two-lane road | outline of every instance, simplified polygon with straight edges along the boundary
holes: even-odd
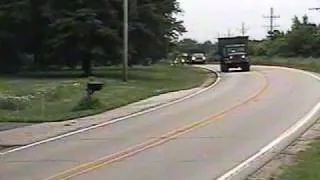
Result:
[[[0,160],[0,180],[80,179],[109,180],[180,180],[210,180],[220,176],[244,161],[278,137],[302,118],[320,101],[320,82],[314,78],[298,72],[274,68],[255,67],[251,73],[237,72],[222,74],[222,79],[216,86],[197,96],[170,106],[110,125],[22,150],[4,155]],[[216,69],[216,66],[209,66],[209,68]]]

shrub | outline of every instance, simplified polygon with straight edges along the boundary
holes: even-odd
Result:
[[[9,110],[13,111],[25,109],[28,103],[32,97],[30,96],[14,97],[16,96],[0,96],[0,109]]]
[[[99,99],[94,97],[90,98],[85,97],[83,98],[82,98],[73,110],[74,111],[81,111],[86,110],[99,109],[103,107],[103,105]]]

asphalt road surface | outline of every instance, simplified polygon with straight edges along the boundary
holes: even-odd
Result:
[[[58,140],[4,155],[0,162],[0,180],[51,180],[55,179],[104,180],[204,180],[215,179],[247,159],[276,138],[299,120],[315,106],[320,100],[320,83],[315,79],[304,74],[292,71],[259,67],[254,67],[252,72],[234,72],[222,74],[221,81],[214,87],[195,97],[173,105],[117,123]],[[208,67],[215,69],[218,67],[208,65]]]

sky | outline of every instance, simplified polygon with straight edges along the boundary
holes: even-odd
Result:
[[[270,8],[273,7],[275,14],[280,16],[280,18],[275,20],[275,24],[279,25],[278,30],[286,31],[290,29],[292,22],[292,18],[296,15],[301,18],[305,14],[309,16],[309,20],[320,25],[320,11],[310,11],[309,8],[320,7],[320,0],[178,0],[182,9],[184,12],[179,15],[179,19],[183,20],[188,32],[184,34],[183,38],[191,38],[203,42],[207,40],[215,41],[218,36],[227,36],[229,29],[232,35],[241,35],[241,25],[243,21],[248,30],[246,35],[250,35],[250,39],[261,39],[265,37],[268,29],[264,26],[269,25],[269,19],[264,19],[263,16],[270,16]]]

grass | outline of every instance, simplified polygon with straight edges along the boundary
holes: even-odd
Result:
[[[298,155],[297,159],[297,163],[288,167],[286,167],[284,173],[277,179],[284,180],[319,180],[320,178],[320,140],[317,140],[317,141],[313,143],[311,148],[305,152],[302,153]]]
[[[156,66],[142,67],[142,66],[131,68],[129,72],[129,82],[121,82],[121,68],[117,67],[108,67],[96,69],[94,73],[95,75],[94,79],[101,81],[105,84],[103,90],[95,94],[93,100],[90,104],[84,104],[84,99],[86,84],[89,79],[80,77],[82,72],[66,70],[58,72],[36,73],[25,73],[20,77],[0,77],[0,122],[31,122],[38,123],[42,122],[59,121],[96,114],[156,95],[173,91],[192,88],[199,86],[207,79],[209,72],[201,69],[188,67],[173,67],[165,65],[154,65]]]
[[[312,58],[286,58],[274,57],[270,58],[260,57],[253,57],[253,64],[258,65],[267,65],[282,66],[300,69],[309,71],[316,72],[320,73],[320,59]]]

